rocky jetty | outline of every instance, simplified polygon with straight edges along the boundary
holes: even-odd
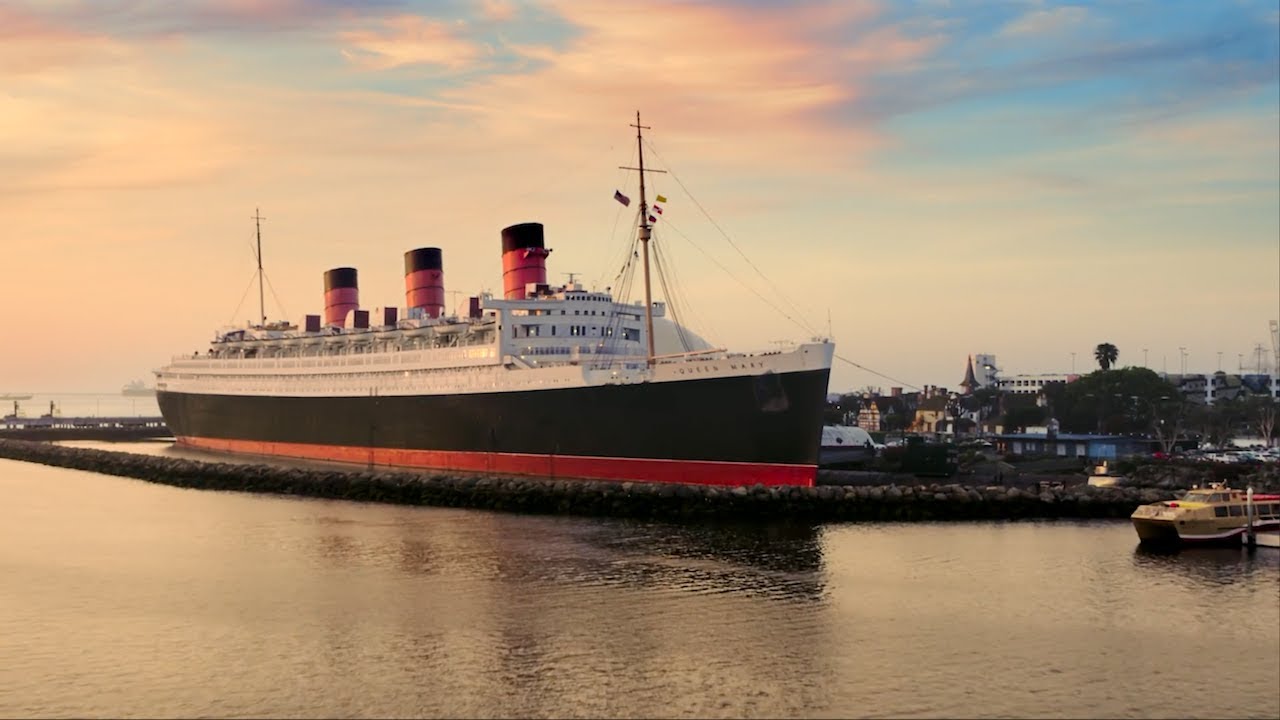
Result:
[[[697,485],[467,476],[397,471],[375,471],[289,468],[265,464],[219,463],[67,447],[30,441],[0,440],[0,457],[120,476],[185,488],[292,495],[369,502],[476,508],[517,512],[676,519],[786,519],[806,521],[924,521],[1059,518],[1127,518],[1138,504],[1170,499],[1175,493],[1162,488],[1072,486],[1036,491],[1014,487],[970,486],[954,483],[823,485],[815,487],[718,487]]]

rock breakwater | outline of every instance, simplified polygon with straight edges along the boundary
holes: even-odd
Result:
[[[471,508],[530,513],[672,519],[843,521],[928,521],[1059,518],[1127,518],[1138,504],[1169,499],[1174,495],[1169,490],[1157,488],[1075,486],[1035,492],[1024,489],[947,483],[798,487],[721,487],[697,485],[469,476],[398,471],[304,469],[262,464],[231,464],[67,447],[30,441],[0,440],[0,457],[132,478],[184,488],[276,494],[370,502]]]

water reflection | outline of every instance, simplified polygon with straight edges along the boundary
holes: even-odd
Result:
[[[558,586],[652,589],[701,594],[727,593],[791,600],[819,600],[825,593],[820,528],[794,524],[700,525],[552,517],[518,516],[462,510],[454,522],[439,522],[438,511],[405,507],[394,522],[374,525],[328,515],[313,519],[312,555],[318,563],[347,567],[390,568],[409,574],[492,581],[523,587],[531,583]],[[362,513],[360,506],[348,506],[350,513]]]
[[[690,525],[659,523],[623,523],[611,531],[590,533],[586,541],[624,560],[602,569],[607,577],[622,583],[646,587],[661,587],[697,593],[732,593],[796,601],[821,600],[825,591],[820,528],[798,524],[730,524]]]
[[[1259,575],[1274,574],[1280,569],[1280,553],[1264,548],[1251,550],[1243,547],[1193,548],[1162,548],[1137,545],[1133,553],[1133,565],[1139,571],[1161,581],[1167,581],[1171,578],[1207,585],[1221,586],[1247,582]]]
[[[564,716],[567,698],[596,715],[658,715],[686,703],[686,714],[702,715],[716,708],[705,706],[708,682],[719,690],[750,695],[754,688],[776,685],[784,675],[799,691],[787,698],[773,698],[763,705],[794,714],[820,703],[821,691],[805,681],[830,656],[820,529],[794,525],[702,525],[530,516],[436,509],[371,507],[334,503],[309,521],[311,559],[325,570],[359,574],[359,589],[330,587],[323,596],[326,603],[340,597],[342,610],[324,614],[324,662],[337,666],[359,662],[379,642],[395,647],[386,654],[404,664],[398,672],[421,692],[450,699],[449,709],[461,716],[488,716],[510,711],[513,697],[527,716]],[[651,692],[656,677],[672,684],[673,673],[688,696],[682,700]],[[744,647],[772,661],[744,665],[739,658]],[[385,638],[370,637],[369,622],[395,627]],[[408,596],[388,597],[383,588],[412,589]],[[810,612],[797,611],[796,602],[812,606]]]

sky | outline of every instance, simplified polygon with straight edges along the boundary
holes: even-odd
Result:
[[[669,172],[650,176],[648,191],[668,197],[654,234],[682,322],[717,345],[747,352],[823,335],[837,342],[830,391],[896,386],[959,386],[968,354],[993,353],[1004,373],[1088,372],[1097,343],[1116,344],[1121,364],[1200,373],[1254,366],[1256,344],[1270,348],[1268,322],[1280,318],[1280,13],[1275,2],[1176,0],[1058,3],[1008,0],[865,2],[680,1],[352,0],[0,0],[0,392],[110,392],[258,315],[253,214],[261,211],[267,316],[297,322],[321,311],[324,270],[356,266],[365,308],[403,305],[403,252],[428,245],[443,248],[446,290],[455,309],[483,289],[501,294],[500,230],[521,221],[545,223],[550,282],[574,275],[589,288],[614,287],[635,229],[613,192],[638,196],[634,124],[637,110],[646,129],[646,164]]]

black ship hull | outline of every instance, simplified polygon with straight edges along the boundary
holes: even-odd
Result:
[[[181,444],[223,451],[341,461],[350,463],[531,476],[735,485],[812,485],[816,471],[829,369],[787,373],[635,384],[453,395],[302,397],[204,394],[158,391],[157,400],[170,430]]]

